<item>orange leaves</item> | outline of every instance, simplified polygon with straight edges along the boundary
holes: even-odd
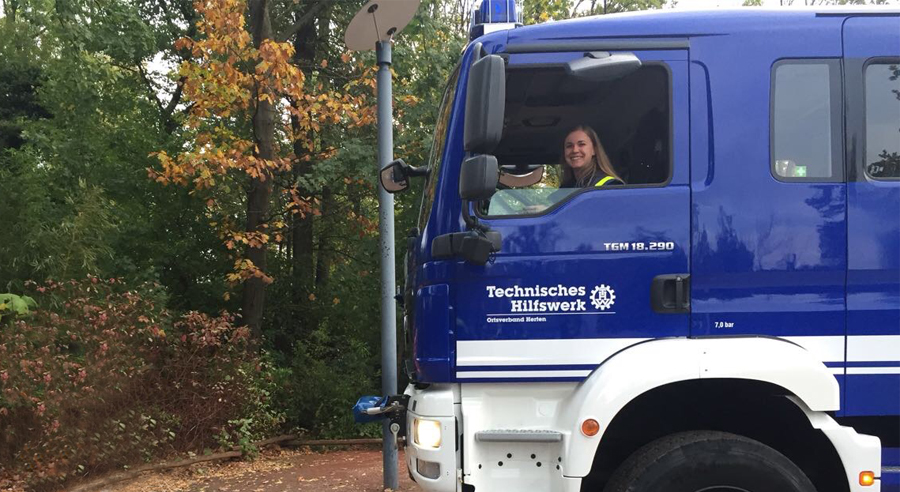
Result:
[[[247,0],[195,0],[195,7],[199,15],[195,37],[176,40],[175,47],[183,53],[189,51],[192,58],[180,65],[178,72],[187,109],[182,131],[193,139],[181,148],[154,153],[155,161],[147,176],[163,185],[173,184],[190,188],[192,193],[205,202],[207,218],[216,225],[223,245],[232,253],[236,266],[226,279],[233,283],[259,278],[267,282],[272,280],[245,258],[247,250],[265,249],[269,243],[284,241],[286,225],[274,222],[241,230],[247,216],[234,212],[242,202],[249,183],[271,185],[280,172],[291,171],[298,162],[324,161],[337,155],[333,144],[350,130],[375,123],[374,91],[376,68],[348,52],[341,53],[340,59],[350,71],[347,83],[343,84],[324,71],[334,59],[321,59],[306,68],[306,73],[294,64],[295,49],[292,43],[266,39],[256,46],[248,30]],[[288,189],[284,210],[272,210],[272,216],[321,214],[320,206],[314,201],[300,194],[296,188]],[[273,116],[274,129],[266,125],[263,135],[254,115]],[[367,234],[369,224],[359,228]]]
[[[285,192],[289,194],[289,199],[286,208],[288,212],[299,215],[301,218],[305,218],[307,214],[320,215],[320,211],[317,206],[318,204],[317,200],[310,199],[309,197],[301,197],[296,185]]]
[[[152,168],[148,169],[148,174],[150,178],[164,185],[171,183],[183,185],[187,184],[185,177],[185,166],[170,158],[166,152],[158,152],[150,155],[157,157],[161,167],[161,172]]]
[[[191,49],[194,43],[192,39],[186,37],[182,37],[175,41],[174,46],[177,50],[186,49]]]
[[[226,276],[226,280],[230,283],[239,283],[247,280],[251,278],[260,278],[264,283],[268,284],[272,283],[274,279],[266,274],[261,270],[249,259],[238,259],[234,265],[234,271]]]
[[[401,106],[414,106],[420,102],[420,98],[417,97],[413,95],[407,95],[402,97],[401,102],[402,102]]]
[[[267,71],[271,65],[268,61],[264,60],[263,60],[256,65],[255,70],[257,74],[263,74],[267,72]]]
[[[235,232],[231,234],[231,239],[225,242],[228,249],[233,249],[236,243],[243,244],[251,248],[260,248],[269,242],[270,238],[268,234],[260,232]]]
[[[299,69],[290,62],[294,54],[294,49],[292,43],[278,43],[272,40],[265,40],[260,47],[258,54],[259,61],[255,68],[255,85],[260,88],[260,96],[268,93],[270,102],[281,97],[294,98],[302,95],[305,76]]]

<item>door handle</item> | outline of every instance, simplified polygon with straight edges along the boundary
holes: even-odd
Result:
[[[658,313],[665,314],[690,313],[690,274],[667,274],[657,276],[652,280],[650,296],[652,309]]]

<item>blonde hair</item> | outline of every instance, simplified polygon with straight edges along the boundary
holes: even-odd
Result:
[[[589,180],[593,182],[593,177],[598,169],[608,176],[624,182],[615,171],[608,156],[603,147],[596,132],[590,127],[586,125],[579,125],[570,129],[566,134],[567,137],[576,131],[582,131],[589,137],[594,149],[594,156],[592,159],[592,167]],[[573,187],[577,184],[573,169],[567,163],[565,157],[565,146],[564,144],[560,160],[562,171],[561,187]]]

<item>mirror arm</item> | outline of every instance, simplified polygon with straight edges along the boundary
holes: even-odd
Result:
[[[468,228],[484,233],[488,232],[491,229],[485,225],[480,223],[476,217],[472,216],[469,210],[471,202],[470,200],[462,200],[462,213],[463,219]]]
[[[429,176],[431,171],[430,166],[422,166],[418,167],[406,165],[406,172],[408,176],[413,177],[420,177],[425,176],[425,177]]]
[[[493,253],[500,251],[502,244],[502,238],[500,234],[481,223],[469,213],[470,200],[463,200],[463,218],[470,232],[460,233],[453,233],[446,235],[447,239],[443,241],[445,250],[449,239],[450,254],[460,256],[468,263],[475,265],[482,266],[489,262]],[[459,237],[458,250],[453,248],[453,236]],[[434,241],[437,242],[442,236],[437,236]]]
[[[424,166],[418,167],[407,164],[401,159],[396,159],[389,164],[392,165],[396,164],[399,168],[400,172],[403,177],[416,177],[427,176],[430,172],[430,166]]]

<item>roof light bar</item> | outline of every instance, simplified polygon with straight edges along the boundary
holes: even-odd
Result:
[[[523,12],[521,0],[482,0],[480,6],[473,11],[470,27],[470,41],[488,33],[506,29],[512,29],[523,24]]]

